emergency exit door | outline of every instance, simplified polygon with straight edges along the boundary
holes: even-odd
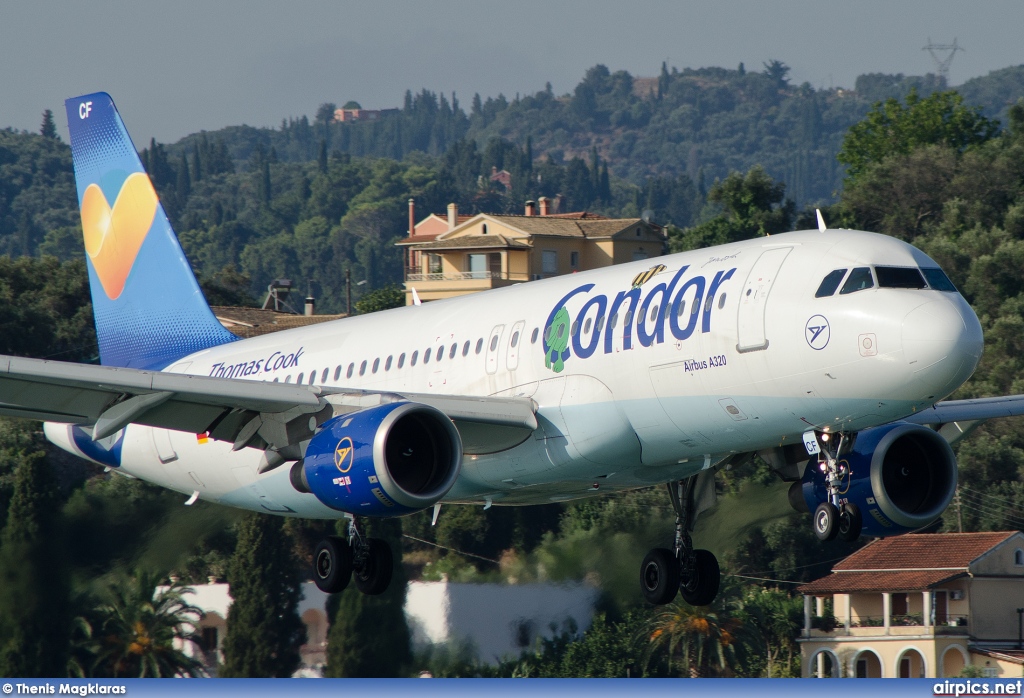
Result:
[[[751,268],[743,287],[739,304],[737,333],[738,337],[737,351],[748,352],[766,349],[769,343],[765,325],[765,313],[768,296],[783,263],[792,248],[787,246],[764,251]]]

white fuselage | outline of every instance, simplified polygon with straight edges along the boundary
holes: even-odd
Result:
[[[937,268],[919,249],[885,236],[855,231],[831,230],[792,233],[630,263],[447,300],[355,317],[232,343],[187,356],[165,370],[182,373],[396,392],[529,397],[536,403],[539,427],[527,441],[498,453],[465,456],[459,480],[444,501],[525,504],[558,501],[679,479],[737,454],[795,442],[808,428],[854,431],[899,419],[950,394],[971,375],[980,356],[982,337],[978,319],[960,294],[948,291],[878,287],[815,298],[821,280],[832,270],[877,266]],[[340,517],[312,495],[293,490],[285,467],[257,476],[261,452],[214,441],[199,444],[196,435],[133,425],[126,429],[121,454],[122,471],[185,493],[239,507],[310,517]],[[47,425],[48,437],[75,453],[63,425]],[[543,340],[550,333],[556,356]]]

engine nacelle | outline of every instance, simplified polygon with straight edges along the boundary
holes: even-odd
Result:
[[[840,488],[840,501],[853,503],[858,507],[863,520],[862,534],[869,536],[889,536],[905,533],[925,527],[937,520],[950,503],[956,490],[958,475],[956,459],[947,441],[936,432],[923,426],[905,423],[896,423],[865,430],[859,433],[852,450],[839,458],[841,466],[845,465]],[[812,459],[807,466],[800,486],[804,501],[811,512],[827,498],[825,479],[817,461]]]
[[[462,445],[459,433],[450,419],[436,408],[412,402],[396,402],[335,417],[325,423],[307,446],[304,458],[291,469],[291,482],[297,490],[314,494],[320,501],[331,508],[359,515],[384,517],[405,515],[433,506],[452,488],[461,468]]]

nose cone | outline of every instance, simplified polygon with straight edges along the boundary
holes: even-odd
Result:
[[[981,357],[983,340],[981,328],[974,311],[958,296],[954,298],[931,301],[912,310],[905,318],[902,327],[902,338],[905,357],[914,376],[926,386],[930,396],[945,396],[961,385],[974,371]]]

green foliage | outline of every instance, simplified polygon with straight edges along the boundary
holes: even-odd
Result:
[[[394,566],[392,580],[388,589],[380,595],[370,596],[361,594],[352,583],[345,591],[332,597],[328,610],[331,623],[328,638],[326,676],[341,678],[392,678],[402,676],[411,660],[410,635],[404,613],[407,579],[402,566],[402,525],[400,519],[370,519],[361,530],[365,536],[385,539],[392,548]],[[348,526],[344,520],[339,523],[339,534]]]
[[[365,294],[362,299],[354,304],[357,313],[363,314],[405,306],[405,293],[399,285],[392,284]]]
[[[0,675],[7,677],[50,677],[63,675],[70,635],[69,589],[66,568],[54,562],[63,543],[59,507],[59,496],[56,479],[42,451],[4,450],[4,470],[14,463],[13,491],[4,528],[0,537]]]
[[[671,251],[677,252],[723,244],[787,231],[791,229],[795,211],[794,202],[784,199],[785,184],[775,181],[759,166],[755,166],[745,175],[734,172],[721,181],[716,181],[709,192],[707,198],[709,203],[718,207],[723,213],[694,227],[681,230],[675,227],[669,228],[669,244]]]
[[[174,583],[159,589],[159,574],[138,570],[132,575],[118,575],[109,583],[96,606],[77,619],[72,656],[68,666],[70,675],[81,677],[125,678],[169,678],[177,676],[203,676],[201,664],[174,646],[175,642],[187,643],[196,642],[192,629],[202,616],[201,610],[188,604],[182,595],[192,589]]]
[[[223,642],[224,662],[219,674],[224,677],[289,677],[300,667],[299,648],[305,640],[305,629],[297,613],[301,589],[291,543],[284,533],[282,519],[276,517],[253,513],[245,516],[238,525],[238,540],[228,573],[228,580],[233,601],[227,619],[227,634]]]
[[[910,90],[905,99],[906,107],[897,98],[889,98],[883,103],[877,103],[865,119],[849,128],[836,159],[848,166],[848,177],[854,181],[872,164],[880,163],[887,157],[908,155],[915,149],[925,145],[942,145],[959,152],[970,146],[981,144],[998,134],[998,123],[981,116],[981,107],[964,107],[962,96],[955,91],[935,92],[922,99],[915,90]]]

